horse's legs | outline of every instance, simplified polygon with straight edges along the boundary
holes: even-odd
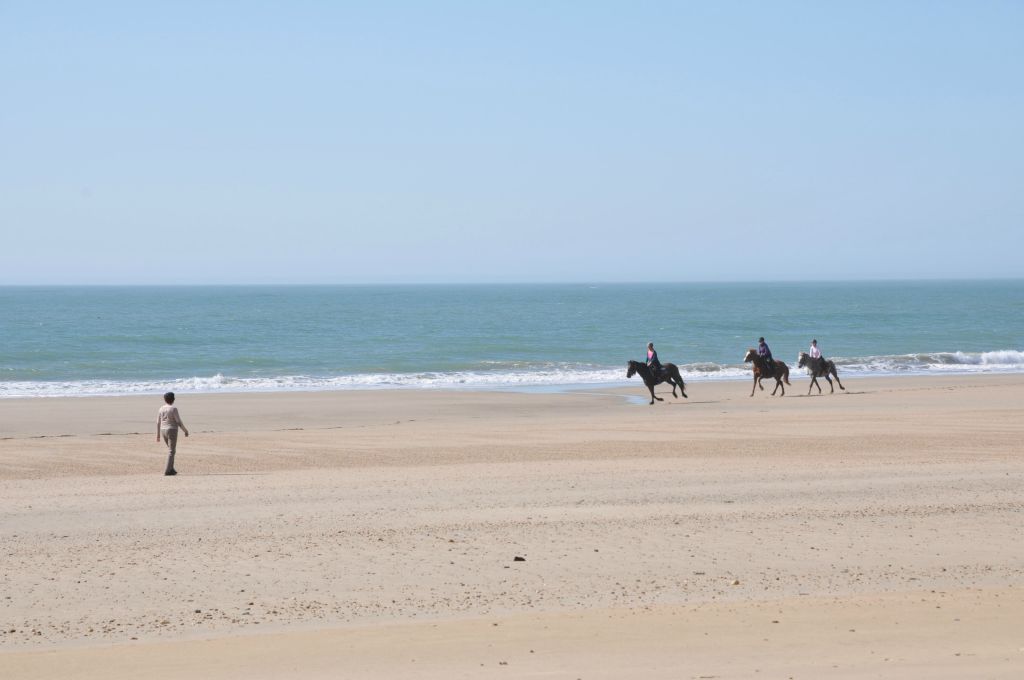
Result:
[[[669,382],[673,387],[673,397],[678,398],[676,395],[676,387],[678,386],[681,394],[684,398],[688,398],[685,392],[685,384],[678,370],[675,370],[670,376]]]
[[[755,375],[753,380],[754,380],[752,389],[751,394],[751,398],[753,396],[755,391],[758,386],[758,377],[759,376]]]
[[[819,393],[820,395],[822,391],[820,385],[817,380],[817,376],[813,374],[812,375],[812,381],[811,386],[815,386],[819,389]],[[810,394],[810,386],[809,389],[808,394]]]
[[[827,372],[824,376],[830,386],[830,393],[834,393],[834,387],[831,379]]]
[[[677,370],[675,378],[678,383],[679,388],[681,394],[683,398],[688,398],[685,392],[685,384]]]
[[[660,401],[664,400],[655,396],[654,389],[654,384],[647,384],[648,388],[649,388],[652,398],[650,402],[650,406],[654,404],[655,400]]]
[[[763,391],[764,390],[762,382],[763,378],[760,376],[755,376],[755,384],[757,388]]]
[[[844,388],[839,380],[838,375],[838,374],[836,370],[833,365],[832,370],[832,374],[835,379],[841,390],[845,391],[845,386]]]

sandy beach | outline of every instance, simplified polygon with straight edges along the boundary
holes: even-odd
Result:
[[[1024,375],[844,379],[847,391],[807,397],[807,378],[795,371],[786,398],[750,394],[750,382],[699,382],[688,385],[689,396],[648,406],[643,387],[547,393],[404,390],[304,393],[179,395],[178,407],[193,436],[179,439],[178,477],[162,477],[165,448],[154,440],[159,396],[0,400],[0,677],[5,678],[843,678],[1024,678]]]

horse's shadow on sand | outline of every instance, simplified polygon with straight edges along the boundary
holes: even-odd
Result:
[[[847,390],[844,392],[831,394],[795,394],[790,396],[797,398],[827,398],[836,396],[859,395],[864,395],[870,393],[865,391],[855,391]]]
[[[671,406],[697,405],[700,404],[718,404],[723,402],[716,400],[708,400],[700,401],[691,400],[687,401],[664,401],[662,405]],[[650,405],[648,398],[643,396],[626,395],[625,398],[630,405]]]

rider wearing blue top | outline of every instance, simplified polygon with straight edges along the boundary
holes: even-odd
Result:
[[[774,362],[770,348],[765,341],[764,337],[760,337],[758,346],[757,353],[766,363],[769,369],[774,370]]]

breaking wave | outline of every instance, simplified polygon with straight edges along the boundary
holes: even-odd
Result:
[[[239,377],[220,375],[163,380],[0,381],[0,398],[91,396],[116,396],[140,394],[159,394],[169,390],[191,393],[287,392],[375,389],[497,389],[536,390],[593,386],[617,386],[630,384],[625,377],[625,366],[607,367],[544,364],[537,366],[508,367],[469,371],[391,373],[368,373],[332,376],[305,376]],[[961,351],[860,357],[828,357],[835,361],[842,375],[870,376],[1003,373],[1024,373],[1024,352],[1013,349],[974,353]],[[710,381],[748,379],[750,374],[749,365],[700,362],[679,366],[687,381]]]

